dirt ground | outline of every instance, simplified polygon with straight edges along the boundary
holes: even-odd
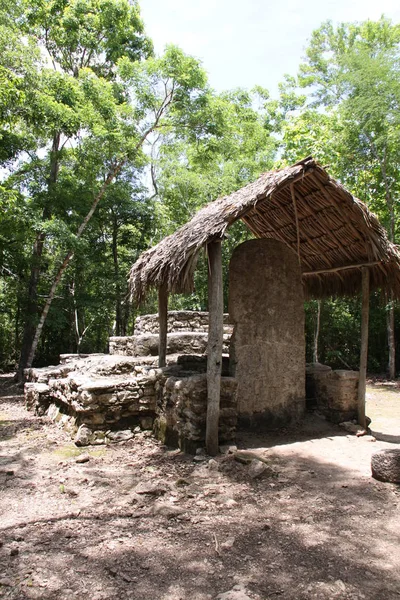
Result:
[[[236,461],[231,453],[212,459],[193,457],[165,448],[144,432],[132,440],[104,448],[78,449],[58,426],[25,411],[22,398],[7,376],[0,377],[0,598],[14,599],[163,600],[236,600],[280,598],[291,600],[316,599],[352,599],[393,600],[400,598],[400,486],[375,481],[370,475],[370,455],[378,449],[400,446],[400,388],[376,381],[368,386],[367,414],[372,418],[371,428],[378,439],[357,438],[311,414],[301,427],[259,436],[239,436],[237,444],[266,461],[263,473],[255,472],[253,466]],[[76,462],[82,454],[89,454],[88,462]]]

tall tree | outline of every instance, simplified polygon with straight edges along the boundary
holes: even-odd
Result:
[[[333,171],[355,194],[368,203],[386,225],[389,238],[392,242],[397,242],[398,200],[400,188],[400,145],[400,25],[393,25],[388,19],[382,18],[376,22],[342,24],[335,28],[329,21],[312,33],[311,41],[306,51],[306,60],[300,67],[298,83],[305,90],[295,111],[289,114],[287,121],[281,125],[285,144],[284,155],[293,158],[306,147],[324,162],[330,164]],[[395,378],[394,303],[390,298],[387,311],[388,319],[389,376]]]
[[[18,26],[30,40],[35,39],[42,53],[41,64],[37,65],[35,86],[28,89],[30,111],[26,120],[28,128],[35,133],[36,148],[17,167],[6,183],[10,189],[18,190],[23,203],[31,205],[33,217],[30,224],[35,231],[26,304],[26,317],[19,370],[21,376],[24,367],[31,365],[55,293],[99,203],[113,183],[132,167],[139,168],[147,161],[143,147],[157,129],[167,131],[188,126],[189,115],[197,110],[206,86],[206,76],[196,61],[171,46],[159,60],[151,57],[151,44],[144,34],[136,2],[125,0],[72,0],[58,1],[31,0],[19,15]],[[72,181],[80,187],[80,193],[74,197],[70,194]],[[52,283],[48,275],[49,264],[54,274]],[[114,266],[118,271],[116,251],[114,252]],[[41,281],[46,271],[46,281]]]
[[[136,3],[130,3],[126,0],[87,0],[55,1],[34,0],[19,8],[17,25],[31,45],[35,39],[37,48],[42,50],[42,63],[36,72],[36,85],[28,90],[31,112],[27,117],[28,127],[36,133],[36,149],[45,152],[46,171],[45,184],[40,191],[41,217],[33,245],[26,308],[26,316],[20,362],[20,372],[31,362],[33,357],[39,307],[38,288],[41,274],[44,249],[47,235],[46,227],[54,215],[53,207],[60,198],[60,191],[57,186],[62,152],[67,142],[78,143],[79,137],[88,131],[93,123],[93,111],[100,108],[88,98],[87,89],[93,82],[89,80],[97,76],[100,85],[115,78],[117,60],[123,56],[128,56],[130,60],[139,60],[151,53],[151,44],[144,34]],[[108,109],[103,104],[103,111]]]

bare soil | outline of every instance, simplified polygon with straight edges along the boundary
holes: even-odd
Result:
[[[132,440],[106,447],[79,449],[72,444],[67,434],[45,418],[37,418],[25,410],[22,396],[8,376],[0,378],[0,598],[14,599],[163,600],[199,600],[214,599],[235,600],[281,598],[290,600],[347,599],[399,600],[400,596],[400,486],[375,481],[370,474],[370,454],[381,448],[400,448],[400,387],[380,381],[369,384],[367,408],[377,440],[350,435],[315,415],[309,415],[301,426],[260,436],[239,434],[237,446],[250,450],[266,462],[266,469],[254,478],[254,463],[244,465],[228,453],[196,463],[191,456],[167,449],[144,432]],[[82,454],[89,454],[88,462],[76,462]]]

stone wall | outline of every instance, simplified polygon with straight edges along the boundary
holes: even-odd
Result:
[[[145,333],[132,336],[118,337],[114,336],[109,338],[109,351],[112,355],[146,357],[144,356],[158,356],[159,335],[152,333]],[[167,355],[186,354],[206,354],[207,346],[208,333],[195,331],[183,331],[181,332],[172,332],[167,335]],[[224,343],[223,352],[228,353],[229,349],[230,334],[224,334]]]
[[[36,369],[31,375],[42,382],[26,382],[25,387],[26,406],[41,416],[50,410],[50,416],[55,420],[66,423],[78,446],[90,443],[102,443],[112,438],[114,430],[128,428],[132,429],[137,426],[143,429],[152,429],[156,408],[157,396],[162,385],[162,370],[123,361],[118,369],[117,362],[100,361],[100,364],[92,364],[92,369],[85,372],[85,365],[83,360],[79,366],[75,364],[75,369],[66,376],[53,377],[56,373],[47,369],[47,373],[38,374]],[[107,363],[110,367],[107,373]]]
[[[154,357],[130,357],[103,355],[85,358],[70,356],[65,365],[30,370],[25,373],[30,380],[25,385],[26,407],[39,415],[46,414],[69,432],[77,445],[102,444],[133,438],[135,429],[153,430],[159,438],[170,445],[178,445],[186,451],[192,451],[204,446],[207,399],[206,356],[182,354],[174,357],[173,364],[161,369],[153,367]],[[234,438],[236,429],[236,382],[225,376],[222,380],[221,398],[220,441],[229,441]],[[228,368],[224,362],[224,372]]]
[[[309,403],[325,416],[332,422],[337,423],[350,420],[357,417],[358,389],[358,381],[359,375],[358,371],[344,370],[337,370],[333,371],[330,367],[318,364],[311,364],[306,367],[307,387],[307,405]]]
[[[238,380],[238,405],[239,419],[244,425],[274,427],[302,417],[305,409],[305,346],[303,293],[298,256],[282,243],[275,240],[261,239],[246,242],[235,249],[231,260],[229,274],[229,312],[234,328],[230,349],[230,360],[231,374]]]
[[[175,332],[183,332],[187,331],[198,332],[208,332],[209,317],[208,312],[198,311],[169,311],[167,329],[168,333]],[[158,334],[159,328],[158,314],[151,314],[137,317],[135,321],[135,334],[151,333]],[[231,333],[231,327],[229,327],[229,315],[224,313],[224,326],[226,333]]]
[[[207,404],[207,381],[206,374],[197,374],[184,377],[169,377],[166,381],[158,408],[158,414],[155,421],[155,430],[157,437],[167,444],[177,445],[186,452],[194,452],[196,448],[204,446],[205,436]],[[235,440],[237,419],[237,399],[236,395],[237,383],[232,377],[222,377],[221,384],[219,431],[219,442],[227,442]]]

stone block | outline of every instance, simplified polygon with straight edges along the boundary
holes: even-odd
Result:
[[[357,371],[345,370],[338,370],[332,371],[330,368],[323,365],[308,365],[306,370],[307,374],[307,395],[311,402],[311,406],[316,408],[330,420],[335,423],[351,420],[357,416],[358,388],[358,380],[359,374]]]
[[[25,401],[26,407],[28,410],[32,410],[37,414],[43,415],[48,408],[51,401],[50,386],[44,383],[26,383],[24,387]]]

